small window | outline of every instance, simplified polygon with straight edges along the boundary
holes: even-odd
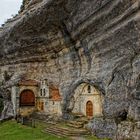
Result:
[[[87,88],[89,94],[90,92],[91,94],[91,87],[92,86],[88,85],[88,90]]]
[[[45,88],[43,89],[44,95],[46,93]]]
[[[44,93],[44,98],[46,95],[46,93]]]

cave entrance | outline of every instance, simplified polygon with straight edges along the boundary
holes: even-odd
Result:
[[[20,107],[27,106],[35,106],[35,96],[33,92],[34,91],[29,90],[25,90],[21,92],[20,97]]]
[[[1,114],[1,113],[4,107],[3,101],[3,97],[1,95],[0,97],[0,116]]]
[[[86,116],[88,117],[92,117],[93,115],[93,105],[91,101],[88,101],[86,104]]]

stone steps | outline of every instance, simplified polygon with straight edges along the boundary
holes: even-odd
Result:
[[[67,123],[67,126],[75,128],[83,128],[85,124],[89,123],[88,122],[88,119],[86,117],[82,116],[78,118],[71,121],[67,121],[66,125]]]
[[[89,131],[88,131],[84,129],[66,128],[59,127],[55,125],[54,126],[50,126],[45,129],[44,132],[45,132],[58,136],[62,137],[71,136],[80,136],[89,135],[90,134]]]
[[[33,112],[35,113],[30,116],[33,118],[35,119],[33,120],[44,122],[42,123],[46,123],[46,127],[43,131],[44,133],[48,133],[59,137],[72,137],[88,135],[91,133],[89,131],[83,128],[85,123],[87,122],[87,119],[85,117],[81,116],[75,117],[78,119],[71,121],[62,121],[64,120],[58,121],[54,121],[54,119],[50,117],[52,116],[46,115],[44,113],[44,115],[37,112]]]
[[[85,122],[79,121],[80,122],[76,121],[69,121],[69,123],[68,121],[66,125],[74,128],[83,128],[84,124],[85,124]]]

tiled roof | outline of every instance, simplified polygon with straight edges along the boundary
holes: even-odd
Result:
[[[31,79],[27,80],[22,80],[17,84],[20,86],[38,86],[38,82],[34,80],[29,80]]]
[[[62,99],[60,93],[59,92],[59,88],[58,88],[54,86],[51,86],[49,87],[51,99],[54,101],[60,101]]]

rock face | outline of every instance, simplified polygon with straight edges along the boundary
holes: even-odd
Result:
[[[103,110],[103,117],[101,121],[95,118],[89,123],[89,128],[93,128],[93,133],[99,137],[109,137],[120,140],[129,139],[139,140],[140,130],[139,124],[140,120],[140,10],[140,0],[58,0],[27,0],[26,5],[23,5],[20,14],[9,20],[0,31],[0,70],[1,91],[2,96],[5,95],[8,87],[15,84],[22,76],[38,80],[44,77],[51,83],[60,87],[59,88],[63,99],[62,108],[63,116],[67,116],[69,110],[69,106],[75,90],[81,83],[87,83],[96,87],[101,92],[104,99],[102,108]],[[13,74],[12,79],[14,79],[10,86],[11,78],[8,82],[3,82],[3,75],[5,71],[10,75]],[[8,106],[4,104],[6,106],[12,111],[12,105]],[[11,101],[6,101],[8,104]],[[126,131],[126,126],[129,126]]]

